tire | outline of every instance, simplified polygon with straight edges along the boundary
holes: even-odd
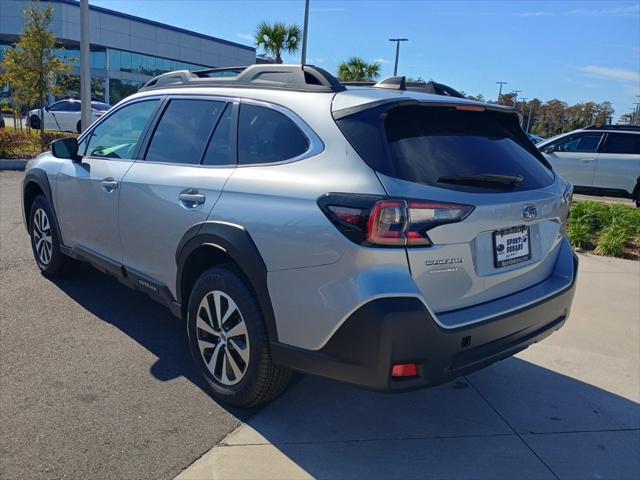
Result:
[[[77,133],[82,133],[81,130],[81,121],[78,121],[76,127]]]
[[[31,128],[36,130],[40,129],[40,123],[41,121],[39,117],[40,116],[32,115],[29,120]]]
[[[243,279],[229,265],[209,269],[200,276],[193,288],[189,300],[187,326],[190,348],[195,364],[211,388],[216,399],[235,406],[249,407],[268,402],[284,391],[291,377],[291,370],[272,364],[268,335],[261,310],[255,296]],[[219,317],[226,318],[225,322],[219,322]]]
[[[29,230],[33,254],[39,269],[44,276],[52,278],[64,275],[68,270],[71,260],[60,252],[60,238],[56,228],[52,209],[47,198],[43,195],[38,195],[34,200],[31,207],[29,219]]]

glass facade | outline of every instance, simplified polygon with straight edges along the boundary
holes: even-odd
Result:
[[[92,99],[114,105],[122,99],[136,92],[147,81],[153,77],[170,71],[181,70],[202,70],[210,67],[165,58],[141,54],[117,49],[99,47],[91,45],[90,60],[92,73],[91,90]],[[61,76],[58,82],[64,89],[63,96],[57,98],[80,97],[78,72],[80,60],[80,52],[78,48],[69,48],[58,48],[54,50],[56,56],[72,65],[76,71],[70,75]],[[12,47],[8,44],[0,44],[0,62],[2,61],[5,51]],[[7,96],[9,92],[3,92],[0,96]]]
[[[107,52],[108,58],[108,68],[110,72],[123,72],[140,74],[150,76],[154,76],[171,71],[180,70],[197,70],[209,68],[206,66],[194,64],[158,57],[134,53],[122,50],[108,48]]]

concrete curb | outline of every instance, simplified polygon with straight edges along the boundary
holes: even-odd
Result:
[[[28,160],[20,159],[0,159],[0,171],[6,170],[19,171],[24,171]]]

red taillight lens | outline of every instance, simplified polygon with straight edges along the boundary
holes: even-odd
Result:
[[[319,205],[326,215],[343,234],[356,243],[374,246],[430,246],[432,243],[426,232],[439,225],[461,221],[473,210],[472,206],[419,200],[393,199],[383,199],[367,195],[327,194],[318,200]]]

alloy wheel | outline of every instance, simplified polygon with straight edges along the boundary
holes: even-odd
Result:
[[[234,385],[241,381],[247,371],[250,353],[248,333],[244,319],[237,305],[229,295],[219,290],[215,290],[204,295],[197,310],[196,327],[196,334],[200,353],[211,375],[219,382],[227,386]]]
[[[46,213],[43,208],[39,208],[34,212],[32,232],[33,230],[33,239],[36,253],[40,262],[44,265],[48,265],[50,263],[52,256],[52,246],[53,248],[51,225]]]

